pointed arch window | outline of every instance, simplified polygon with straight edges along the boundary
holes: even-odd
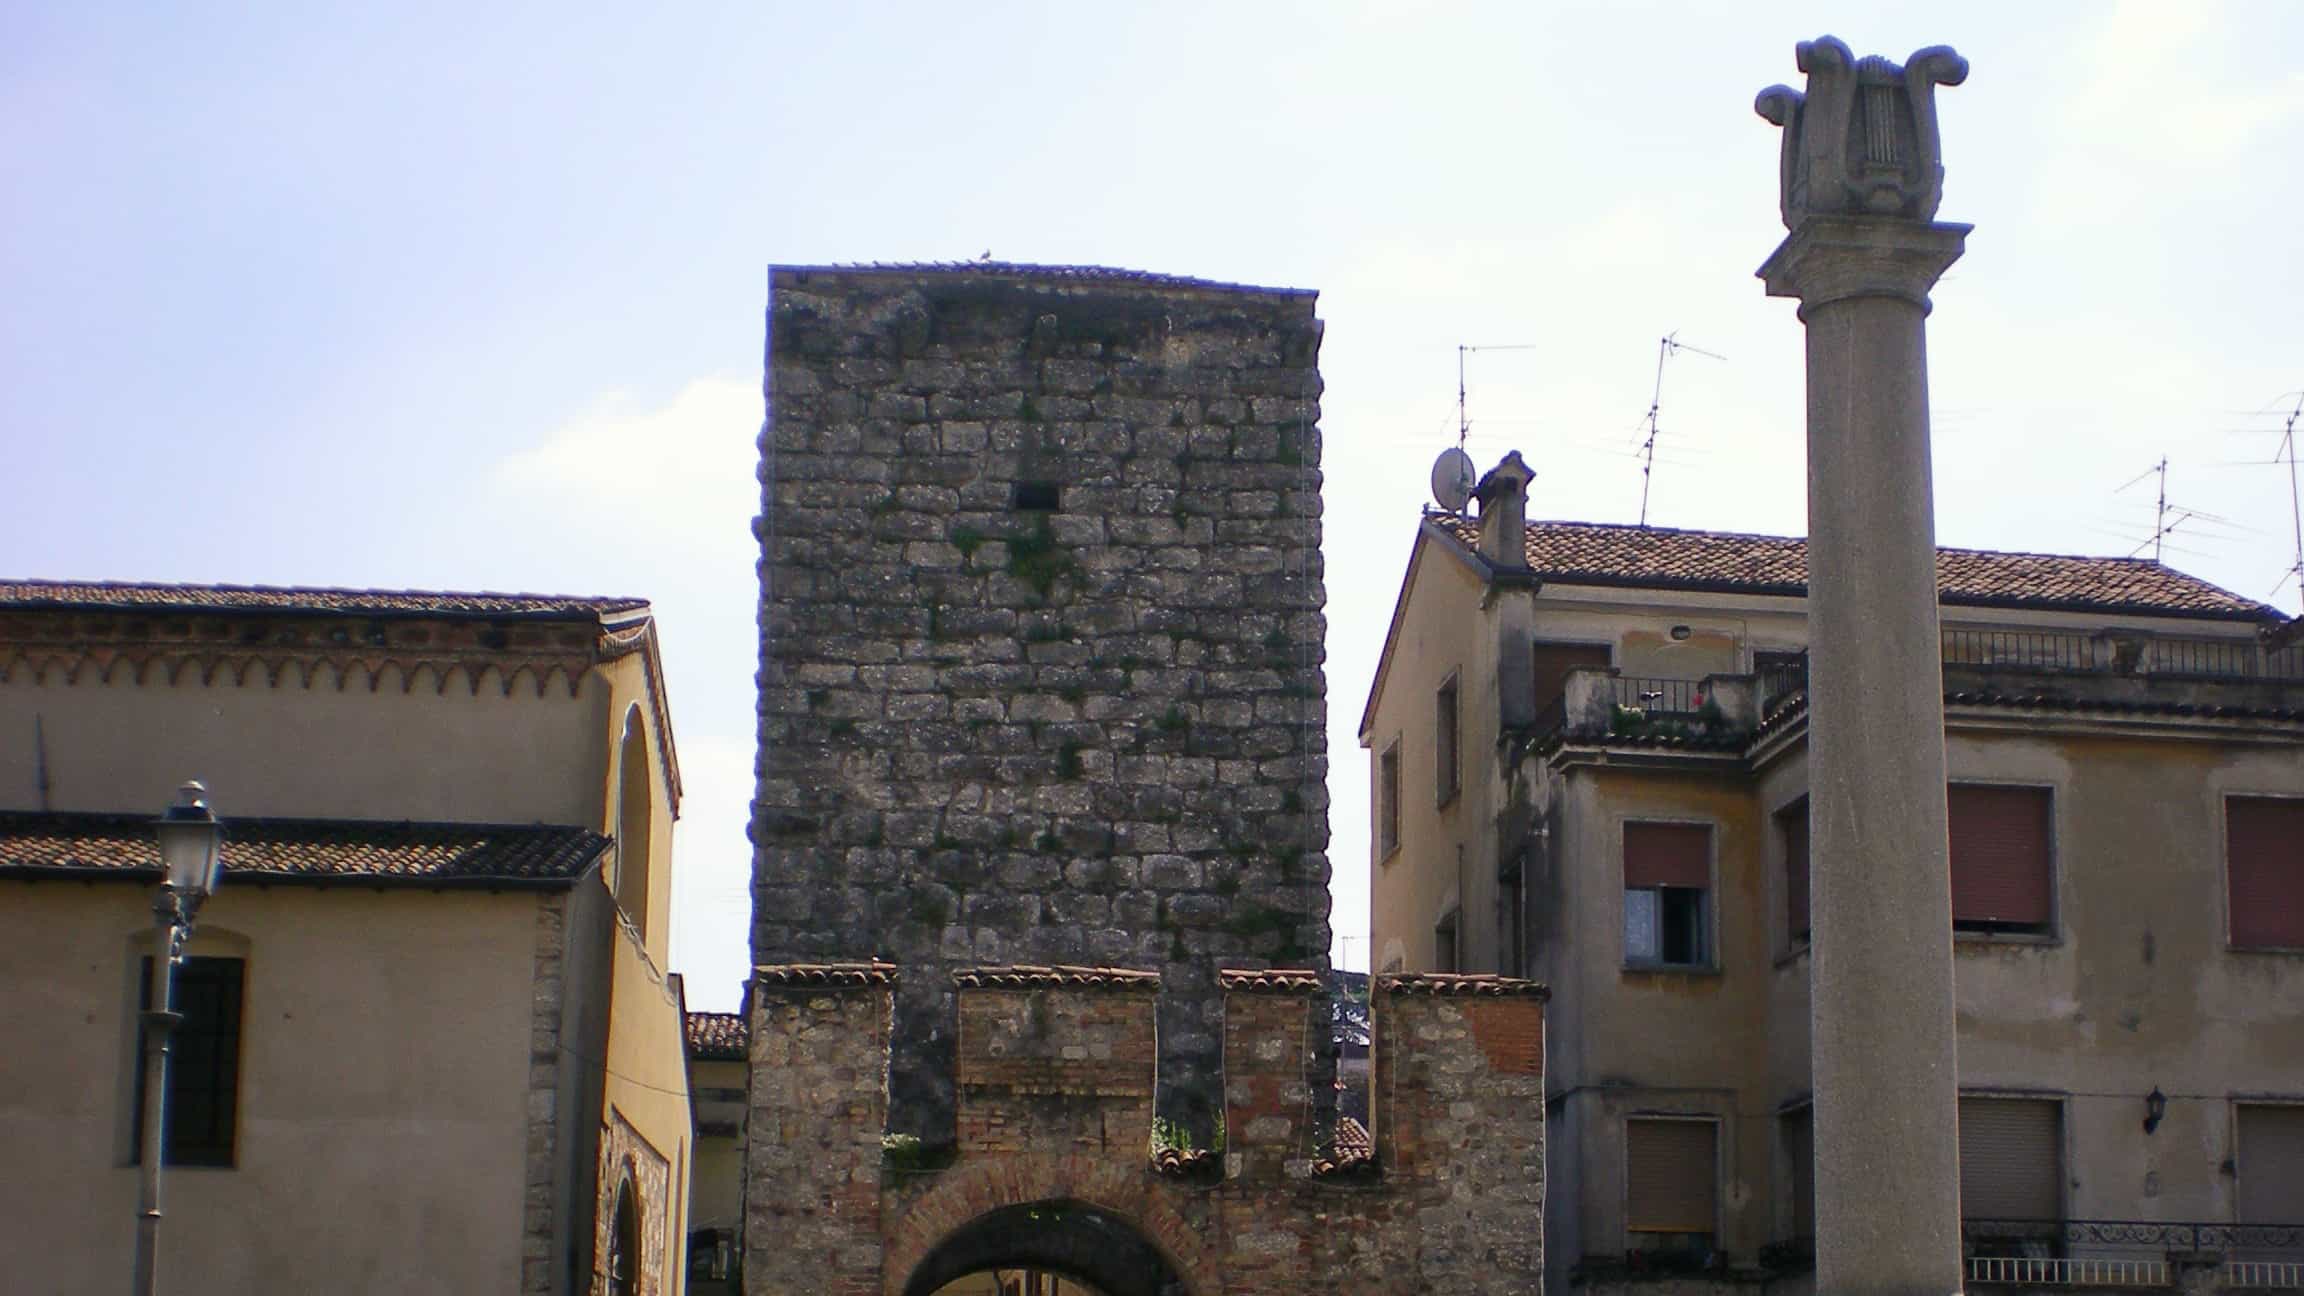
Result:
[[[614,891],[618,903],[644,936],[647,930],[652,866],[653,804],[647,734],[639,707],[628,710],[618,757],[619,778],[615,832],[616,852]]]

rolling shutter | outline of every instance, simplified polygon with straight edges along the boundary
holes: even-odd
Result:
[[[2242,1223],[2285,1224],[2304,1222],[2304,1106],[2243,1105],[2238,1108],[2238,1221]]]
[[[1785,844],[1785,876],[1788,943],[1796,944],[1808,940],[1811,929],[1811,872],[1808,801],[1803,798],[1778,815]]]
[[[1717,1224],[1717,1124],[1708,1120],[1634,1119],[1626,1121],[1627,1229],[1632,1232],[1713,1234]]]
[[[2234,797],[2227,800],[2227,846],[2228,906],[2231,944],[2244,947],[2304,948],[2304,799]],[[2300,1199],[2297,1215],[2304,1218],[2304,1199]]]
[[[1705,889],[1710,886],[1710,828],[1700,825],[1628,822],[1624,826],[1624,885],[1630,889],[1665,886]]]
[[[1962,1097],[1959,1102],[1959,1152],[1962,1218],[2004,1220],[2058,1220],[2061,1215],[2061,1149],[2060,1104],[2052,1100],[1981,1098]]]
[[[1998,923],[2046,926],[2050,920],[2051,799],[2045,788],[1968,785],[1953,785],[1949,790],[1951,889],[1955,923]]]

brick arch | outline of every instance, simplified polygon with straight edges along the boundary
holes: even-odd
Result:
[[[981,1218],[1001,1209],[1052,1201],[1072,1202],[1087,1206],[1129,1225],[1166,1259],[1194,1296],[1216,1296],[1224,1289],[1201,1235],[1163,1200],[1159,1186],[1141,1162],[1082,1156],[1022,1156],[968,1161],[940,1174],[937,1185],[886,1222],[883,1289],[887,1296],[902,1296],[908,1281],[939,1244]]]

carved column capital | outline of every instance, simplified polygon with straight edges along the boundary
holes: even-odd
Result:
[[[1945,270],[1961,256],[1971,225],[1893,219],[1812,216],[1789,234],[1757,272],[1770,296],[1799,298],[1801,319],[1805,321],[1812,311],[1834,302],[1859,297],[1887,297],[1911,302],[1925,314],[1930,308],[1928,293]]]

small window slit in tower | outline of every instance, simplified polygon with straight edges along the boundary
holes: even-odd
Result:
[[[1060,510],[1060,488],[1057,482],[1042,480],[1018,481],[1014,487],[1011,506],[1013,510],[1020,511],[1055,512]]]

